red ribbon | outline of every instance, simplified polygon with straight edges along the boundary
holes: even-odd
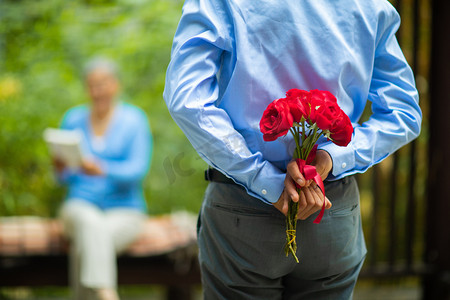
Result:
[[[326,204],[325,195],[325,191],[323,182],[320,175],[318,174],[315,166],[310,165],[314,158],[316,153],[316,147],[310,152],[306,161],[302,159],[296,159],[297,164],[301,173],[306,180],[312,180],[318,185],[322,192],[324,196],[324,200],[323,205],[319,214],[313,222],[313,223],[318,224],[320,223],[324,214]],[[297,188],[302,188],[296,184]]]

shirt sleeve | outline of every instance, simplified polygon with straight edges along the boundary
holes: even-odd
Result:
[[[418,136],[420,132],[422,115],[418,102],[418,93],[416,89],[413,74],[400,48],[395,35],[400,23],[400,19],[397,12],[392,8],[391,12],[380,15],[379,26],[372,78],[369,91],[368,100],[372,102],[372,114],[369,120],[360,125],[355,124],[352,142],[346,147],[340,147],[330,142],[323,144],[319,148],[327,151],[333,159],[333,166],[332,175],[337,178],[363,172]]]
[[[153,141],[149,125],[148,120],[144,113],[139,111],[139,113],[131,121],[134,125],[129,127],[129,135],[130,139],[124,139],[123,143],[127,143],[128,150],[126,156],[122,159],[106,159],[104,158],[100,161],[102,169],[106,176],[120,184],[121,183],[126,184],[132,182],[137,182],[143,180],[150,167],[153,145]]]
[[[187,0],[184,5],[182,16],[174,40],[171,61],[167,70],[164,97],[172,117],[183,131],[198,153],[207,163],[216,168],[246,188],[249,194],[267,203],[273,203],[277,201],[284,187],[283,183],[285,174],[269,162],[265,160],[260,152],[252,153],[247,146],[244,138],[234,127],[227,112],[216,105],[220,94],[218,82],[222,58],[225,53],[232,51],[233,37],[230,31],[231,23],[227,14],[226,1],[207,1],[201,0],[195,1]]]

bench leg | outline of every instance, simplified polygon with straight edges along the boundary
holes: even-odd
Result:
[[[169,300],[193,300],[193,293],[192,288],[193,287],[185,285],[187,286],[182,285],[184,286],[169,286],[167,289],[167,295],[166,299]]]

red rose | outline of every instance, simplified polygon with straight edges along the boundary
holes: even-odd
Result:
[[[317,108],[316,112],[315,113],[315,120],[317,125],[322,131],[328,130],[332,131],[331,130],[334,125],[334,124],[341,114],[341,110],[337,103],[333,102],[323,102],[321,106]]]
[[[315,89],[317,90],[312,90],[310,91],[312,96],[310,97],[314,98],[318,98],[322,101],[327,102],[332,102],[337,103],[337,100],[335,96],[328,91],[323,91],[319,90]]]
[[[311,95],[312,94],[308,91],[296,89],[291,89],[286,92],[286,96],[289,98],[297,98],[297,97],[302,99],[309,99]]]
[[[324,101],[322,94],[320,91],[316,90],[310,90],[311,96],[309,100],[309,109],[308,113],[309,119],[309,124],[317,123],[316,122],[316,113],[317,109],[321,107],[323,105]]]
[[[327,101],[316,110],[316,123],[319,128],[324,131],[328,130],[330,133],[330,137],[336,145],[342,146],[346,146],[350,142],[352,135],[353,131],[353,127],[349,118],[336,102]]]
[[[307,91],[295,89],[290,89],[286,94],[286,100],[290,108],[291,113],[295,122],[300,123],[302,118],[308,119],[309,111],[309,103],[310,93]]]
[[[315,89],[317,90],[312,90],[310,91],[311,95],[310,102],[310,110],[309,114],[310,124],[318,122],[317,121],[317,113],[323,105],[332,104],[330,105],[335,104],[337,105],[337,101],[333,94],[327,91],[323,91],[319,90]],[[319,128],[323,128],[321,127],[319,126]]]
[[[331,135],[330,133],[330,137],[335,144],[339,146],[347,146],[350,142],[352,137],[353,131],[353,126],[348,116],[341,110],[340,114],[335,121],[332,128],[330,129]]]
[[[289,105],[285,98],[281,98],[283,99],[278,99],[269,104],[264,112],[260,122],[260,129],[263,134],[263,139],[266,141],[274,141],[279,137],[287,134],[287,133],[293,124],[293,117],[290,111]]]

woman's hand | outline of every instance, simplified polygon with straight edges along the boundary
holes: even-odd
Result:
[[[66,167],[64,162],[60,159],[56,157],[52,157],[52,163],[55,170],[59,173],[61,173],[65,168]]]
[[[83,160],[81,165],[81,169],[84,173],[88,175],[99,176],[104,174],[102,170],[98,164],[92,161],[84,160]]]

